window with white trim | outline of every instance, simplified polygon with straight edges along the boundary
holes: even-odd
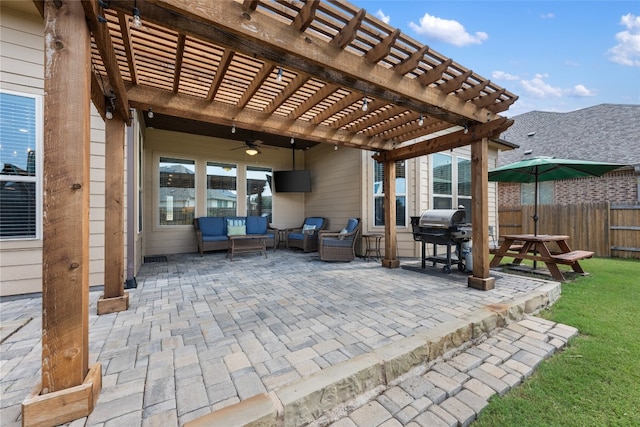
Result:
[[[460,206],[464,206],[466,213],[466,221],[471,222],[471,166],[470,159],[453,154],[437,153],[432,155],[432,165],[431,172],[433,204],[431,209],[454,209]]]
[[[214,217],[218,217],[233,216],[237,215],[237,168],[234,164],[207,162],[207,216]]]
[[[195,160],[164,157],[160,157],[159,160],[159,225],[192,225],[196,203],[195,174]]]
[[[246,178],[247,183],[246,202],[248,216],[262,216],[267,217],[268,223],[272,223],[272,177],[273,173],[271,168],[248,166]]]
[[[35,239],[41,237],[41,190],[42,164],[41,160],[42,146],[42,96],[3,91],[0,94],[0,164],[2,168],[0,172],[0,239]]]
[[[384,163],[374,162],[373,184],[374,206],[374,226],[385,226],[384,200],[385,193],[384,184]],[[406,172],[405,161],[396,161],[396,168],[395,180],[396,188],[396,226],[406,226]]]

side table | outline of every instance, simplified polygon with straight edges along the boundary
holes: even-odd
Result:
[[[376,260],[380,260],[382,258],[380,250],[381,241],[384,235],[380,234],[364,234],[361,236],[365,239],[366,247],[364,256],[368,262],[371,258],[371,254],[375,255]]]

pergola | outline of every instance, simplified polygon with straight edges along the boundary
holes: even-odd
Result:
[[[343,0],[320,1],[270,0],[34,0],[45,21],[45,91],[43,269],[43,333],[42,384],[23,402],[24,425],[54,425],[82,417],[91,412],[101,388],[101,366],[88,366],[89,181],[90,99],[106,122],[106,174],[105,269],[104,294],[98,305],[98,314],[128,309],[128,296],[123,287],[124,255],[124,129],[132,121],[132,109],[148,110],[171,117],[304,141],[370,150],[374,159],[384,163],[385,213],[385,267],[398,267],[395,233],[395,166],[398,161],[471,144],[473,219],[473,273],[467,284],[477,289],[492,289],[495,280],[489,275],[488,244],[488,143],[513,123],[501,115],[518,97]]]

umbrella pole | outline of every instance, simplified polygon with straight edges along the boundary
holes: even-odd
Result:
[[[535,170],[535,176],[534,199],[534,214],[533,218],[534,222],[534,236],[538,236],[538,184],[539,186],[538,179],[538,168],[536,165]],[[533,262],[533,269],[535,270],[537,267],[537,262],[535,259]],[[534,244],[534,256],[538,254]]]

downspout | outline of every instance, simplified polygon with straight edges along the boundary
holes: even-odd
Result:
[[[134,126],[128,126],[126,135],[127,141],[127,210],[126,214],[127,220],[127,271],[125,285],[125,289],[137,288],[137,282],[135,276],[135,238],[136,234],[135,229],[135,204],[136,194],[135,159]]]

